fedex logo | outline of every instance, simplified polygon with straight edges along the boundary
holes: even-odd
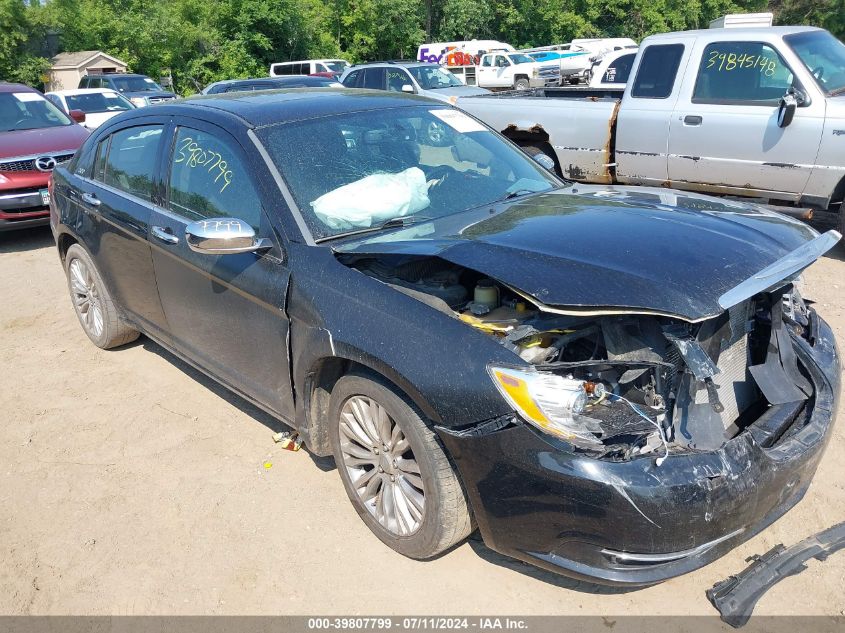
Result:
[[[425,47],[419,48],[418,61],[431,63],[444,64],[448,67],[467,66],[477,65],[480,61],[480,55],[474,56],[459,50],[453,46],[442,49],[441,48],[439,54],[436,50]]]

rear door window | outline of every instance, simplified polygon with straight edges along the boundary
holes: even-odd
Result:
[[[149,125],[127,128],[114,133],[111,137],[102,180],[106,184],[148,201],[152,200],[154,175],[156,167],[159,148],[164,129],[162,125]]]
[[[768,45],[760,42],[715,42],[708,45],[703,53],[692,98],[692,103],[726,103],[736,105],[766,105],[775,104],[792,87],[794,76],[778,52]]]
[[[372,89],[381,90],[385,89],[385,68],[367,68],[364,72],[364,83],[362,87]]]
[[[671,95],[680,63],[684,52],[684,46],[681,44],[649,45],[643,52],[632,90],[631,96],[637,98],[664,99]]]
[[[261,206],[259,197],[239,150],[234,144],[220,135],[181,126],[177,131],[169,179],[168,209],[189,221],[216,218],[237,218],[245,221],[258,231],[261,221]]]

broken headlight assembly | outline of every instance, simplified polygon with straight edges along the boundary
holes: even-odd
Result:
[[[590,397],[587,392],[584,381],[535,370],[495,366],[489,366],[488,371],[499,392],[524,420],[540,430],[583,448],[601,448],[603,443],[595,437],[602,432],[597,422],[583,415]],[[603,397],[603,389],[593,390],[593,396]]]

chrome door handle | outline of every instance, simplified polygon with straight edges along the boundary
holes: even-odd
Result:
[[[703,117],[698,115],[686,115],[683,120],[684,124],[690,126],[697,126],[701,125],[703,121]]]
[[[86,192],[82,194],[82,201],[86,204],[96,207],[100,205],[101,201],[93,194]]]
[[[175,235],[162,227],[156,226],[152,226],[151,231],[153,236],[162,241],[169,244],[175,244],[179,242],[179,238]]]

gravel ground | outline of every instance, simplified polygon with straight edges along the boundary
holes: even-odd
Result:
[[[348,502],[332,461],[281,450],[270,438],[279,424],[145,339],[115,351],[101,351],[89,343],[76,320],[48,228],[0,235],[0,373],[3,377],[0,438],[0,614],[570,614],[713,614],[703,590],[745,567],[745,559],[781,542],[790,544],[845,519],[845,426],[842,403],[831,443],[805,499],[772,527],[706,568],[655,587],[624,592],[583,585],[496,555],[475,537],[434,561],[416,562],[399,556],[371,535]],[[845,551],[782,582],[760,601],[756,614],[845,614]],[[819,261],[805,275],[807,292],[843,342],[845,338],[845,248]]]

